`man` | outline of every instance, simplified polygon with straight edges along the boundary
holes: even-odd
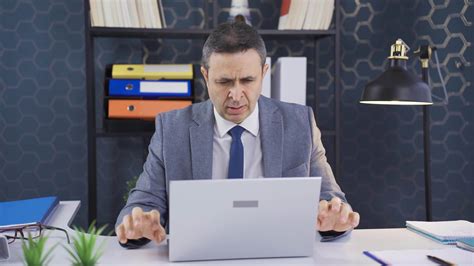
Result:
[[[352,210],[336,182],[325,156],[325,151],[321,142],[321,134],[316,125],[313,112],[310,107],[280,102],[261,96],[262,82],[269,65],[265,64],[266,52],[263,40],[253,28],[244,23],[224,23],[213,31],[204,44],[201,71],[205,79],[210,100],[180,110],[159,114],[156,119],[156,130],[149,146],[149,154],[144,166],[144,170],[117,220],[116,233],[121,244],[129,248],[139,247],[151,240],[161,243],[166,237],[165,229],[168,219],[168,189],[170,180],[191,179],[206,179],[311,176],[322,176],[322,184],[318,218],[315,225],[325,240],[342,235],[357,226],[359,222],[359,214]]]

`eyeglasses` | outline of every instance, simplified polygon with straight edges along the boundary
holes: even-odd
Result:
[[[20,228],[12,229],[11,229],[0,231],[7,239],[9,244],[13,243],[16,239],[28,239],[28,237],[31,237],[32,239],[39,238],[42,234],[44,230],[58,230],[64,232],[66,236],[68,244],[70,243],[69,235],[65,229],[60,228],[52,226],[44,225],[28,225]]]

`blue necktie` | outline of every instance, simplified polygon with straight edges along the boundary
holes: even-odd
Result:
[[[230,154],[228,174],[228,178],[231,179],[239,178],[243,178],[244,160],[244,152],[243,145],[241,141],[241,135],[245,129],[240,126],[235,126],[228,132],[232,137],[232,141],[230,150]]]

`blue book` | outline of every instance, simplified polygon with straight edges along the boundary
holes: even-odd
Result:
[[[55,195],[50,197],[46,197],[23,200],[4,202],[0,202],[0,229],[13,229],[29,225],[34,225],[43,224],[50,214],[59,203],[59,199]]]
[[[113,79],[109,79],[108,82],[108,92],[109,96],[122,96],[151,97],[163,96],[168,97],[187,97],[191,96],[191,80],[135,80]]]

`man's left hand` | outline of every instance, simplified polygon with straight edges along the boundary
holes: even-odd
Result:
[[[319,231],[333,231],[342,232],[347,231],[354,228],[358,226],[360,217],[358,213],[352,211],[351,207],[347,204],[343,203],[340,198],[334,197],[329,202],[325,200],[320,201],[319,206],[319,211],[317,221],[317,227]]]

